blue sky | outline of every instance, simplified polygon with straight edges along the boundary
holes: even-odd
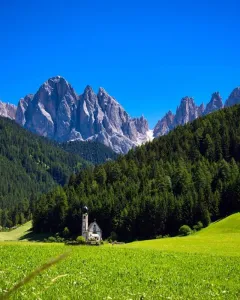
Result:
[[[235,86],[240,86],[240,43],[239,34],[240,28],[239,15],[240,5],[238,0],[219,1],[211,0],[194,1],[174,0],[170,1],[152,0],[144,1],[76,0],[42,1],[28,0],[0,0],[0,99],[5,102],[17,103],[19,99],[29,93],[34,93],[44,81],[53,76],[60,75],[66,78],[78,93],[82,93],[85,86],[90,84],[96,92],[100,85],[118,100],[131,116],[139,116],[143,114],[148,120],[151,127],[170,109],[174,111],[184,95],[193,96],[198,104],[208,102],[212,92],[219,91],[225,100]]]

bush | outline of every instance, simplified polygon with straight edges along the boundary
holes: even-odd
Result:
[[[167,234],[162,237],[164,238],[169,238],[170,236],[171,235]]]
[[[191,228],[187,225],[182,225],[184,226],[181,226],[179,230],[179,234],[182,236],[186,236],[191,234],[192,232]]]
[[[65,241],[64,238],[60,237],[58,233],[56,233],[55,236],[51,236],[47,238],[44,239],[44,242],[51,243],[61,243]]]
[[[84,237],[82,236],[78,236],[76,239],[77,244],[82,244],[82,245],[86,244],[86,241]]]
[[[156,239],[160,239],[164,237],[162,235],[158,235],[157,234]]]
[[[203,224],[200,220],[196,225],[193,226],[193,228],[195,231],[199,231],[203,228]]]
[[[69,237],[70,233],[69,229],[67,228],[69,227],[65,227],[62,233],[62,236],[65,238]]]
[[[54,236],[49,236],[51,237],[47,237],[49,238],[44,240],[47,242],[57,242],[56,238]]]

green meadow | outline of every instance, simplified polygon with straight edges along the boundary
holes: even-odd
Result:
[[[51,244],[20,241],[0,243],[0,297],[6,295],[7,291],[31,272],[53,258],[67,252],[69,257],[34,277],[31,281],[20,288],[12,294],[11,299],[157,299],[240,299],[240,214],[238,213],[218,222],[214,223],[207,228],[190,236],[135,242],[123,245],[85,246],[66,246],[62,244]],[[21,239],[20,235],[15,239]],[[3,240],[1,232],[0,239]],[[8,234],[13,235],[14,231]]]

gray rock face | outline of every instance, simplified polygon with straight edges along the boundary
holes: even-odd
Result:
[[[5,103],[1,101],[0,102],[0,116],[8,118],[14,120],[15,118],[17,107],[15,105],[7,103]]]
[[[154,129],[154,137],[156,137],[161,136],[166,134],[177,126],[179,125],[183,125],[194,120],[195,119],[203,115],[204,109],[204,105],[202,104],[199,106],[196,105],[193,98],[189,97],[185,96],[187,97],[182,98],[179,108],[178,106],[175,115],[170,111],[159,121],[158,122]]]
[[[190,97],[186,97],[182,98],[181,102],[179,107],[177,107],[176,114],[174,115],[170,112],[163,117],[157,124],[154,129],[154,137],[162,136],[166,134],[177,126],[179,125],[183,125],[194,120],[199,117],[213,112],[219,109],[223,108],[223,104],[222,99],[218,91],[212,94],[212,96],[210,101],[207,105],[205,110],[202,103],[199,107],[194,103],[194,99]],[[239,99],[240,104],[240,88],[237,93],[235,88],[234,93],[232,98]]]
[[[70,85],[64,78],[57,76],[48,80],[43,84],[35,95],[29,95],[19,101],[17,112],[16,121],[27,129],[35,133],[60,142],[79,139],[80,140],[93,140],[98,141],[110,147],[115,151],[119,153],[126,153],[132,148],[147,141],[150,138],[148,134],[149,130],[147,121],[143,117],[139,118],[131,118],[116,100],[112,97],[102,88],[99,89],[98,94],[95,94],[91,87],[87,86],[82,95],[78,96]]]
[[[82,95],[77,95],[71,85],[62,77],[56,76],[46,81],[39,89],[35,95],[29,94],[20,100],[17,108],[13,105],[4,103],[0,101],[0,116],[4,116],[13,119],[22,126],[35,133],[55,140],[59,142],[63,142],[71,140],[92,140],[100,142],[110,147],[115,151],[119,153],[126,153],[132,148],[156,137],[164,135],[179,125],[183,125],[194,120],[199,117],[213,112],[219,109],[223,108],[223,102],[219,92],[213,93],[210,101],[204,110],[204,105],[197,106],[192,97],[184,97],[176,111],[175,115],[170,111],[158,122],[153,130],[149,130],[148,123],[144,117],[136,118],[131,118],[119,103],[101,87],[96,95],[91,86],[87,86]],[[226,102],[225,106],[230,106],[240,103],[240,87],[233,90]]]
[[[160,120],[159,120],[153,131],[154,137],[163,136],[161,135],[166,135],[169,131],[173,129],[174,117],[175,117],[173,113],[170,111]]]
[[[30,95],[27,95],[23,98],[21,98],[18,104],[17,108],[15,121],[22,126],[24,126],[26,122],[25,113],[27,109],[29,104],[32,100],[34,95],[32,94],[28,94]]]
[[[39,135],[47,137],[61,142],[66,141],[71,137],[81,137],[73,132],[75,119],[76,119],[76,114],[78,98],[72,87],[64,78],[57,76],[46,81],[40,88],[31,101],[29,102],[24,115],[25,119],[24,127],[29,130]]]
[[[204,110],[204,115],[206,115],[215,111],[223,108],[223,102],[219,92],[214,92],[216,93],[213,93],[210,101],[207,105],[205,111]]]
[[[204,115],[205,108],[203,102],[198,108],[198,113],[197,111],[198,116],[200,116]]]
[[[180,106],[177,109],[176,114],[174,120],[174,127],[176,127],[178,125],[183,125],[194,120],[195,119],[200,116],[201,110],[194,102],[194,99],[190,97],[185,97],[183,98],[182,98]]]
[[[227,107],[232,106],[236,104],[239,104],[240,102],[240,87],[238,87],[234,89],[226,101],[225,106]]]

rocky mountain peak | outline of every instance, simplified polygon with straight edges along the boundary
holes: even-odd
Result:
[[[238,87],[236,88],[232,91],[230,95],[226,101],[225,105],[226,107],[231,106],[237,104],[239,104],[240,102],[240,87]]]
[[[194,120],[195,119],[203,115],[204,109],[204,105],[202,104],[199,106],[196,105],[193,98],[188,96],[186,96],[181,99],[180,105],[177,108],[175,116],[170,110],[162,119],[161,118],[158,122],[155,127],[153,133],[155,138],[156,137],[161,136],[166,134],[177,126],[179,125],[183,125]]]
[[[204,114],[205,108],[203,102],[198,108],[198,116],[202,116]]]
[[[104,95],[109,96],[109,95],[106,90],[102,87],[99,87],[98,94],[98,96],[100,96]]]
[[[92,103],[90,102],[96,103],[97,96],[94,92],[91,86],[87,85],[89,86],[85,86],[87,87],[85,88],[83,94],[78,98],[82,101],[86,101]]]
[[[26,120],[25,113],[28,107],[34,96],[33,94],[29,94],[22,98],[20,99],[17,108],[15,121],[22,126],[24,126],[26,122]]]
[[[209,103],[208,103],[204,112],[205,116],[206,115],[222,108],[223,108],[223,102],[219,92],[214,92],[211,97],[211,99]]]
[[[72,120],[75,120],[78,97],[69,83],[62,77],[58,76],[49,79],[42,85],[27,106],[24,116],[26,121],[22,120],[18,120],[18,122],[24,124],[24,127],[40,135],[45,136],[51,139],[55,139],[58,141],[65,141],[69,136],[73,137],[72,128]],[[79,135],[75,136],[79,138]]]
[[[195,103],[193,98],[191,97],[185,96],[187,97],[182,98],[180,105],[177,109],[174,121],[174,124],[175,126],[179,125],[183,125],[189,122],[190,122],[198,117],[199,117],[199,109]]]
[[[164,135],[168,133],[173,127],[174,117],[175,117],[173,113],[171,111],[167,111],[169,112],[160,120],[159,120],[154,129],[153,132],[154,137],[156,137]]]
[[[115,151],[121,153],[126,153],[132,148],[147,141],[150,135],[147,121],[144,117],[138,118],[131,118],[119,103],[101,87],[96,95],[91,87],[87,85],[82,95],[77,95],[71,85],[62,76],[56,76],[47,80],[39,89],[35,95],[27,95],[19,101],[17,112],[16,121],[29,130],[39,135],[45,136],[60,142],[79,139],[80,140],[89,140],[98,141],[110,147]]]
[[[0,116],[12,119],[13,121],[15,118],[17,107],[14,105],[9,103],[5,103],[1,101],[0,102]]]

